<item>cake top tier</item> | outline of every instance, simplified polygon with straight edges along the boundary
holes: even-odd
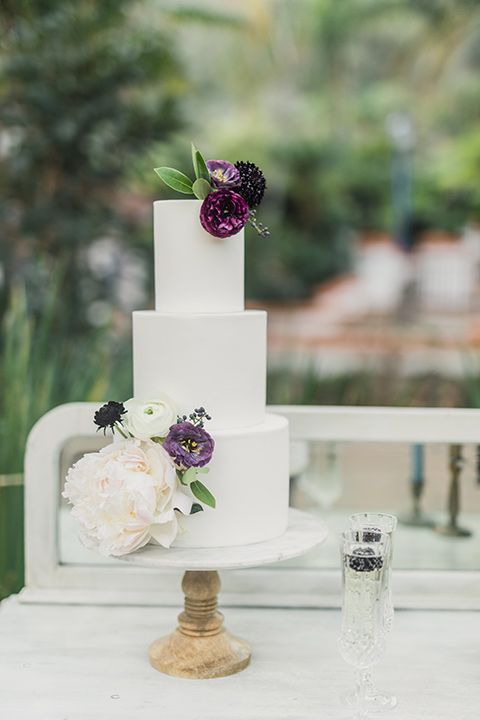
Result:
[[[192,143],[192,155],[194,179],[171,167],[159,167],[154,170],[168,186],[184,195],[195,196],[197,200],[158,201],[154,203],[155,281],[156,311],[164,313],[222,313],[241,312],[244,308],[244,228],[247,222],[263,237],[269,236],[268,229],[256,221],[256,209],[263,197],[267,181],[255,163],[239,161],[234,164],[221,160],[206,161]]]
[[[244,230],[223,240],[216,238],[204,230],[199,220],[202,200],[159,200],[154,203],[155,303],[156,311],[167,313],[210,313],[241,312],[244,308]]]

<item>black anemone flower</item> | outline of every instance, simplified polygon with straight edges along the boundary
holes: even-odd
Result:
[[[262,172],[254,163],[239,161],[234,164],[240,175],[240,182],[234,190],[244,198],[250,210],[258,206],[262,200],[266,189],[266,181]]]
[[[116,423],[122,424],[122,416],[126,411],[123,404],[115,401],[109,401],[108,403],[102,406],[99,410],[95,412],[94,419],[94,423],[99,426],[97,429],[103,428],[105,435],[106,428],[109,427],[113,430]]]

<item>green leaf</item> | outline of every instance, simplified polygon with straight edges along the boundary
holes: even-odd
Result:
[[[210,174],[205,161],[201,153],[197,149],[196,154],[196,166],[197,178],[205,179],[210,185]]]
[[[170,187],[179,192],[186,194],[191,194],[193,193],[191,180],[181,172],[172,168],[164,167],[154,169],[158,176]]]
[[[198,503],[193,503],[191,508],[190,515],[203,511],[203,507]]]
[[[183,478],[183,472],[179,470],[176,470],[176,474],[178,479],[181,484],[185,485]]]
[[[206,163],[201,152],[196,149],[193,143],[191,144],[192,154],[192,158],[195,175],[197,179],[204,179],[210,183],[210,174],[206,165]]]
[[[202,178],[198,178],[193,184],[193,192],[198,199],[203,200],[212,192],[212,188],[209,182]]]
[[[205,504],[215,509],[216,503],[215,499],[213,496],[205,486],[199,481],[195,481],[190,484],[191,491],[196,498]]]
[[[196,473],[195,468],[191,467],[190,467],[183,473],[182,484],[187,485],[192,484],[190,483],[195,482],[196,478]]]
[[[203,467],[199,468],[196,468],[196,473],[199,474],[206,474],[210,472],[210,468],[208,467]]]
[[[192,161],[195,174],[196,178],[199,178],[198,164],[196,155],[197,151],[195,146],[192,141],[191,145]]]

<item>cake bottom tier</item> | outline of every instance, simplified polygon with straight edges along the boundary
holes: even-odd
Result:
[[[177,537],[173,546],[197,548],[234,546],[259,542],[274,538],[286,531],[288,521],[289,487],[289,450],[288,421],[280,415],[267,414],[263,423],[243,429],[214,431],[215,451],[209,466],[211,471],[206,475],[200,476],[216,499],[216,509],[205,506],[204,511],[187,517],[178,516],[184,532]]]

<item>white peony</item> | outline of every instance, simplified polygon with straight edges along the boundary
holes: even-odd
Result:
[[[152,400],[145,401],[134,398],[128,400],[123,404],[127,412],[122,419],[128,431],[135,437],[141,440],[147,440],[154,437],[163,438],[167,436],[171,425],[175,423],[177,419],[177,413],[173,402],[167,394],[158,391]]]
[[[152,537],[164,547],[170,547],[179,530],[175,508],[188,516],[192,506],[192,499],[182,492],[172,459],[158,442],[133,439],[109,445],[96,453],[85,454],[68,472],[63,494],[73,505],[72,513],[79,521],[79,538],[86,547],[97,551],[103,555],[119,556],[130,553],[147,544]]]

